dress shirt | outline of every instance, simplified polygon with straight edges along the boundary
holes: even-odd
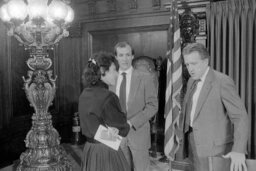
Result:
[[[197,84],[197,86],[194,94],[193,95],[192,102],[192,106],[190,119],[190,123],[191,127],[193,126],[193,122],[196,108],[199,96],[202,88],[205,81],[206,76],[209,70],[209,68],[208,66],[205,72],[200,79],[200,80]]]

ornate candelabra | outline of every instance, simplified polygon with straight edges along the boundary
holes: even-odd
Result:
[[[26,95],[35,112],[32,117],[32,126],[26,137],[25,142],[27,150],[20,155],[20,162],[17,168],[18,171],[61,171],[72,170],[72,167],[63,148],[60,145],[60,137],[56,129],[52,125],[52,117],[48,110],[49,106],[51,105],[55,95],[56,87],[55,83],[57,76],[53,77],[53,73],[50,69],[52,62],[48,55],[48,50],[51,50],[56,43],[62,38],[68,36],[68,31],[66,30],[69,26],[74,17],[74,13],[69,4],[69,0],[5,0],[0,9],[0,16],[8,28],[8,35],[13,36],[30,52],[30,56],[27,62],[27,66],[29,67],[28,78],[23,77]]]

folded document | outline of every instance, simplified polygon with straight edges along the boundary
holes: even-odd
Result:
[[[118,135],[114,135],[109,132],[107,128],[102,125],[99,125],[99,126],[96,133],[94,137],[94,139],[104,144],[117,151],[119,148],[120,144],[122,140],[122,137]]]

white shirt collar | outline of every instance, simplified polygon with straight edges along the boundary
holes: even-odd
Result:
[[[128,75],[132,73],[133,67],[131,66],[130,68],[124,71],[120,69],[119,70],[119,75],[120,75],[124,72]]]

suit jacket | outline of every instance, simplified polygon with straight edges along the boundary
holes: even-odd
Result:
[[[232,151],[243,153],[246,153],[246,149],[247,145],[249,129],[248,124],[249,126],[248,116],[245,108],[242,101],[237,93],[235,86],[232,79],[226,75],[225,75],[210,68],[200,93],[194,116],[193,123],[193,132],[196,146],[197,154],[202,157],[215,156]],[[185,113],[185,107],[188,100],[188,95],[190,91],[193,80],[190,78],[188,82],[187,91],[183,103],[183,113]],[[183,116],[182,121],[183,129],[185,122],[184,117]]]
[[[130,91],[127,104],[127,119],[132,123],[133,127],[129,132],[128,137],[127,135],[128,141],[128,145],[134,149],[144,149],[148,150],[150,147],[151,138],[150,137],[150,127],[149,120],[157,113],[158,109],[157,87],[154,81],[154,76],[149,73],[144,72],[134,69],[133,69],[131,77],[131,84]],[[117,90],[114,86],[113,91]]]

